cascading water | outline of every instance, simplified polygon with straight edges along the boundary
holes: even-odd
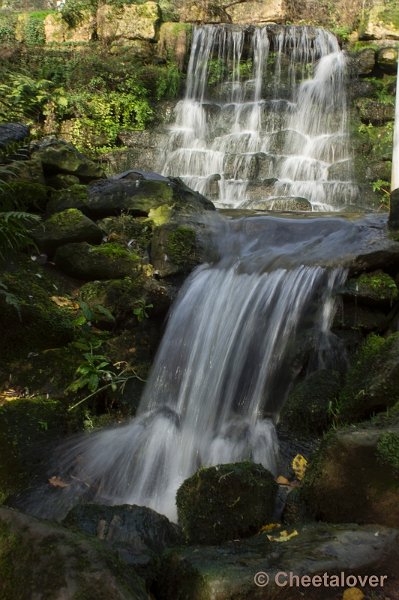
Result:
[[[207,264],[198,267],[186,282],[174,306],[136,417],[130,423],[94,434],[73,443],[69,451],[63,451],[64,473],[72,473],[75,481],[82,481],[89,485],[97,502],[116,504],[124,503],[146,505],[175,519],[175,494],[180,484],[201,466],[233,462],[250,459],[276,472],[278,446],[274,424],[291,386],[297,375],[311,362],[314,368],[327,366],[331,355],[329,327],[334,313],[333,292],[346,279],[343,268],[315,266],[314,255],[327,259],[332,247],[354,238],[351,224],[338,219],[300,221],[262,217],[234,221],[216,220],[220,260],[213,265]]]
[[[176,105],[175,118],[166,146],[161,152],[160,165],[164,175],[179,176],[192,188],[212,199],[218,207],[273,208],[282,198],[301,197],[309,201],[313,210],[338,210],[355,205],[358,195],[358,186],[351,180],[352,174],[347,118],[345,79],[345,57],[332,34],[320,28],[269,25],[264,27],[246,28],[227,25],[205,25],[194,30],[185,98]]]

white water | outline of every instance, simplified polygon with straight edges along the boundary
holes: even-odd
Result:
[[[345,57],[332,34],[320,28],[269,26],[245,29],[226,25],[204,25],[194,30],[185,97],[176,107],[174,124],[170,131],[166,147],[162,149],[160,163],[163,174],[181,177],[189,186],[212,199],[218,207],[272,208],[275,198],[298,196],[309,200],[314,210],[339,210],[356,203],[359,188],[352,181],[352,166],[347,123]]]
[[[95,433],[73,444],[63,457],[65,472],[72,473],[75,481],[81,481],[90,486],[95,500],[100,503],[145,505],[176,520],[175,495],[181,483],[201,466],[235,462],[247,459],[260,463],[276,474],[278,446],[275,430],[275,421],[296,376],[312,360],[314,367],[325,367],[329,357],[330,326],[334,312],[333,291],[345,278],[344,269],[305,265],[307,245],[311,253],[322,245],[329,253],[328,240],[334,240],[343,225],[336,220],[304,222],[278,220],[246,219],[223,224],[217,238],[222,258],[214,265],[201,265],[187,280],[174,306],[136,417],[128,424]]]

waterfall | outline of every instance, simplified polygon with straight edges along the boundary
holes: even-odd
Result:
[[[221,258],[214,264],[205,264],[197,268],[186,281],[173,308],[136,417],[130,423],[92,434],[76,443],[62,457],[67,472],[72,470],[74,481],[83,481],[95,491],[95,500],[101,503],[146,505],[176,520],[175,495],[181,483],[201,466],[233,462],[249,459],[262,464],[276,474],[278,448],[275,427],[279,412],[296,377],[311,361],[315,368],[329,366],[330,325],[334,314],[333,292],[343,283],[346,274],[343,268],[315,266],[313,255],[329,257],[332,246],[356,238],[352,224],[339,219],[288,220],[265,217],[256,217],[234,221],[216,220],[216,240]]]
[[[205,25],[194,29],[185,97],[175,108],[175,122],[170,130],[166,146],[161,150],[160,167],[164,175],[179,176],[192,188],[212,199],[218,207],[239,207],[273,209],[278,199],[298,196],[309,201],[313,210],[338,210],[355,205],[358,195],[358,186],[353,182],[347,118],[345,75],[345,57],[332,34],[320,28],[269,25],[262,27],[240,27],[229,25]]]

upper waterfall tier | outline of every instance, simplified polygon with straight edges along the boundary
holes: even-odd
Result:
[[[190,57],[185,98],[175,107],[175,121],[161,154],[161,169],[164,174],[182,177],[189,186],[209,197],[220,207],[272,208],[276,198],[293,196],[307,199],[314,210],[338,210],[355,205],[359,190],[353,181],[347,122],[345,59],[333,34],[320,28],[269,25],[264,27],[241,27],[226,25],[207,25],[195,28]]]

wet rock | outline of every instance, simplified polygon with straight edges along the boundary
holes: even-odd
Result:
[[[343,303],[339,304],[334,319],[333,327],[339,329],[350,329],[356,331],[360,331],[366,334],[375,331],[382,331],[387,323],[387,313],[375,307],[371,307],[363,305],[355,300],[346,299]]]
[[[345,383],[339,398],[340,417],[345,421],[353,422],[385,410],[399,401],[399,334],[395,333],[385,338],[372,334],[365,341],[354,358],[352,364],[347,373]]]
[[[33,237],[37,245],[41,251],[51,256],[58,247],[69,243],[86,242],[94,244],[98,244],[102,242],[103,233],[100,228],[80,211],[72,208],[55,214],[43,222],[33,233]]]
[[[262,466],[249,462],[238,463],[200,469],[197,473],[185,481],[178,490],[176,500],[178,515],[178,521],[182,528],[185,536],[190,542],[206,544],[219,543],[226,540],[249,536],[270,520],[274,509],[274,501],[277,491],[277,485],[272,474]]]
[[[27,599],[35,597],[56,598],[94,598],[101,600],[148,600],[150,595],[146,592],[143,580],[131,569],[121,569],[118,564],[116,555],[108,549],[102,549],[89,538],[74,533],[60,526],[54,525],[47,521],[43,521],[5,507],[0,507],[0,533],[2,550],[0,564],[0,595],[3,600]]]
[[[396,408],[396,417],[391,419],[391,424],[363,424],[333,431],[326,437],[319,452],[314,458],[305,476],[303,492],[307,507],[316,518],[332,522],[376,523],[393,527],[399,527],[399,506],[398,502],[399,490],[399,425],[398,412]]]
[[[259,200],[251,202],[251,208],[258,210],[285,211],[311,211],[312,209],[311,203],[305,198],[297,197],[287,197],[284,196],[280,197],[275,197],[264,200]]]
[[[282,410],[280,417],[281,426],[301,436],[305,436],[311,434],[320,434],[327,430],[331,424],[332,416],[330,410],[330,406],[336,402],[338,397],[341,384],[341,379],[338,372],[323,369],[313,372],[303,381],[297,384],[289,395],[287,401]]]
[[[165,549],[182,543],[182,535],[177,525],[173,524],[164,516],[147,507],[132,505],[110,506],[100,506],[91,504],[77,506],[69,512],[63,524],[68,527],[103,540],[117,552],[122,560],[132,565],[146,565],[158,554],[162,553]]]
[[[49,138],[32,147],[32,157],[40,160],[46,175],[51,175],[59,173],[67,174],[77,176],[80,181],[86,182],[95,180],[105,176],[102,168],[79,152],[76,149],[73,145],[56,139]]]
[[[305,574],[311,576],[322,573],[379,573],[392,578],[394,587],[397,581],[398,531],[381,526],[333,525],[317,523],[297,528],[299,534],[286,543],[270,542],[264,534],[245,540],[236,540],[220,546],[191,546],[164,553],[154,590],[157,596],[163,600],[183,600],[187,598],[198,600],[212,599],[216,600],[247,599],[272,600],[278,597],[300,598],[300,588],[295,588],[289,593],[276,585],[275,578],[278,572],[283,573]],[[321,600],[320,588],[305,587],[304,593],[309,600]],[[254,584],[254,575],[259,572],[266,573],[269,578],[269,584],[262,587]],[[330,598],[326,586],[322,593],[322,598]],[[331,592],[331,598],[336,598],[337,590],[337,586]],[[272,534],[278,535],[278,530]]]
[[[74,243],[67,244],[58,248],[55,255],[55,262],[57,267],[68,275],[80,279],[90,281],[97,279],[117,279],[129,276],[136,276],[140,269],[140,264],[139,257],[120,244],[112,243],[107,243],[100,246],[92,246],[86,242]]]
[[[390,309],[398,297],[398,288],[393,278],[380,270],[369,273],[365,273],[359,276],[348,279],[343,290],[340,294],[345,297],[354,298],[360,303],[371,306],[375,306]]]

